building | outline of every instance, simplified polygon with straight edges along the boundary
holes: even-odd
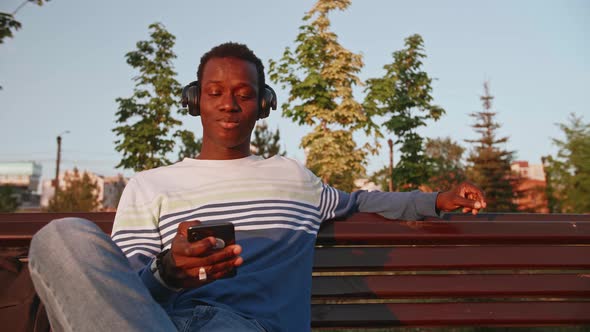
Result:
[[[530,164],[526,161],[516,161],[511,164],[511,169],[516,178],[513,187],[516,197],[514,201],[519,211],[525,212],[544,213],[548,213],[549,212],[547,199],[545,190],[546,186],[546,180],[544,170],[542,164]]]
[[[115,211],[124,188],[127,184],[128,180],[120,174],[116,176],[105,177],[88,171],[81,172],[79,173],[82,174],[85,172],[89,175],[91,180],[96,182],[98,187],[99,211]],[[53,183],[54,180],[44,180],[42,183],[42,190],[40,204],[42,208],[46,208],[49,206],[49,202],[53,197],[55,193],[55,189]],[[73,171],[68,170],[60,174],[59,180],[60,188],[64,190],[67,178],[73,175]]]
[[[39,208],[39,198],[38,189],[42,172],[42,168],[40,164],[32,161],[25,161],[21,162],[0,162],[0,186],[11,188],[14,196],[19,201],[19,210],[34,210]]]

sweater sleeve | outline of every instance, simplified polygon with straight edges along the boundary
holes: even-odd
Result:
[[[161,284],[153,275],[150,266],[156,255],[164,249],[158,228],[158,216],[159,206],[156,199],[150,197],[149,192],[137,178],[132,178],[123,191],[116,213],[111,237],[127,257],[132,267],[138,274],[155,299],[161,302],[166,300],[173,292]]]
[[[320,205],[320,209],[322,220],[344,217],[356,212],[366,212],[379,214],[389,219],[410,220],[419,220],[430,216],[435,217],[439,216],[436,211],[436,198],[439,193],[424,193],[419,191],[405,192],[384,192],[374,191],[370,192],[363,190],[347,193],[323,184]]]

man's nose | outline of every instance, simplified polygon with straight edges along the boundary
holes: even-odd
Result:
[[[236,112],[240,110],[239,104],[237,103],[237,99],[235,95],[231,94],[224,94],[221,101],[220,110],[225,111]]]

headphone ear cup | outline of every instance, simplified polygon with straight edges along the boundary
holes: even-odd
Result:
[[[277,105],[277,99],[275,91],[269,86],[265,85],[264,91],[260,103],[259,119],[265,118],[269,116],[271,109],[276,111]]]
[[[200,85],[198,81],[196,81],[191,83],[184,88],[182,92],[182,107],[188,107],[189,114],[193,116],[200,116],[200,109],[199,105],[200,99]]]

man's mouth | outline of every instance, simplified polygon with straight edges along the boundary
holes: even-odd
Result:
[[[233,129],[239,126],[239,122],[235,121],[225,120],[220,120],[219,122],[222,128],[227,129]]]

